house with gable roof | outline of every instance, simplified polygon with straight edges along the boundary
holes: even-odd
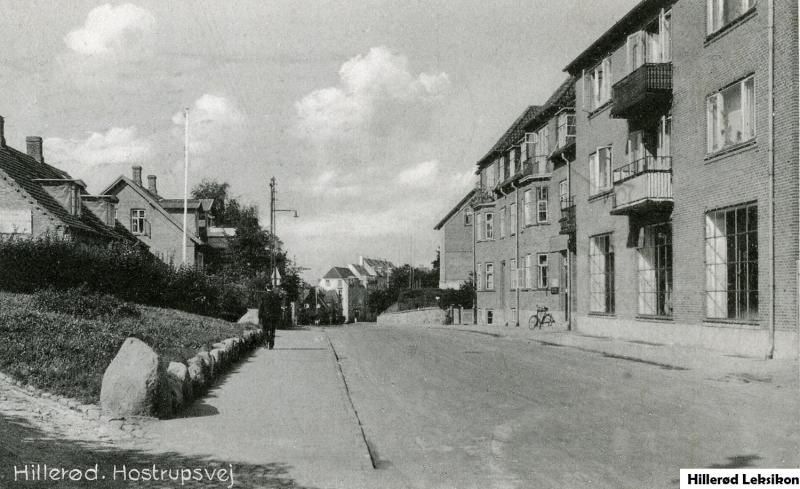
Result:
[[[11,236],[25,238],[35,238],[47,235],[73,240],[88,244],[106,246],[116,243],[137,241],[115,219],[116,198],[108,195],[89,195],[82,180],[72,178],[69,174],[45,162],[41,137],[31,136],[26,138],[26,153],[19,151],[6,144],[4,129],[4,119],[0,116],[0,237]]]
[[[184,199],[167,199],[158,194],[156,175],[148,175],[148,187],[142,185],[142,167],[137,165],[132,167],[132,178],[121,175],[102,193],[115,197],[118,201],[118,217],[126,229],[140,241],[148,246],[153,254],[166,263],[173,265],[180,265],[182,260]],[[208,232],[213,218],[211,213],[213,199],[188,199],[187,242],[186,266],[204,267],[206,255],[211,251]]]
[[[334,266],[321,278],[318,285],[323,291],[336,293],[341,303],[341,310],[345,322],[349,322],[360,319],[364,319],[367,312],[366,308],[367,300],[367,289],[362,283],[360,279],[347,267],[340,267]]]

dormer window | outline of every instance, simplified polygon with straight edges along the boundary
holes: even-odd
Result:
[[[70,191],[70,207],[69,212],[74,216],[81,216],[81,197],[80,188],[76,185],[72,183]]]

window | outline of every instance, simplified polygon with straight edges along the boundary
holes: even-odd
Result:
[[[512,163],[516,156],[516,152],[514,148],[512,148],[503,159],[503,175],[500,181],[504,181],[511,176],[511,169]]]
[[[599,148],[589,156],[590,174],[590,194],[595,194],[607,190],[611,188],[612,158],[611,146]]]
[[[538,254],[537,257],[538,277],[538,281],[537,286],[541,289],[546,289],[548,286],[548,254]]]
[[[476,290],[483,290],[483,271],[482,264],[477,264],[477,279]]]
[[[523,197],[524,203],[524,225],[527,226],[533,224],[533,204],[534,206],[532,193],[530,189],[524,191]]]
[[[565,179],[559,182],[559,200],[561,209],[565,209],[570,206],[569,197],[569,190],[568,181]]]
[[[590,109],[595,110],[603,106],[610,100],[612,79],[611,78],[611,63],[610,58],[606,58],[593,69],[584,74],[584,85],[586,88],[585,97],[590,103]]]
[[[534,174],[540,175],[547,173],[547,164],[550,152],[549,149],[549,129],[546,125],[538,131],[535,140],[535,153],[534,151],[535,161]]]
[[[548,205],[549,195],[549,188],[545,186],[536,188],[537,204],[537,223],[544,223],[548,222],[549,218]]]
[[[672,236],[670,223],[662,223],[641,228],[638,255],[638,312],[643,315],[672,316]]]
[[[661,11],[657,19],[649,24],[641,31],[629,35],[627,39],[627,68],[629,73],[634,71],[645,63],[662,63],[671,61],[671,11]]]
[[[507,208],[503,207],[500,209],[499,218],[499,228],[500,238],[504,238],[506,234],[506,209]]]
[[[486,324],[488,325],[492,325],[493,323],[493,310],[489,309],[487,309],[486,312]]]
[[[485,213],[485,240],[494,240],[493,223],[493,213]]]
[[[575,142],[576,128],[575,115],[572,113],[566,112],[562,112],[558,115],[557,126],[557,147],[560,148],[567,146],[567,145]]]
[[[496,185],[496,175],[497,165],[495,161],[484,170],[486,174],[486,184],[488,189],[493,189]]]
[[[752,204],[727,209],[706,213],[706,304],[708,317],[747,320],[756,320],[758,316],[759,297],[758,284],[758,210],[756,204]]]
[[[533,288],[533,280],[531,272],[531,255],[527,254],[525,257],[524,267],[523,274],[525,288],[529,289]]]
[[[707,149],[710,154],[728,147],[748,141],[755,137],[755,112],[754,89],[754,77],[751,76],[712,95],[707,98]]]
[[[510,286],[511,290],[517,289],[518,285],[518,275],[517,264],[516,259],[510,259]]]
[[[486,289],[490,290],[494,290],[494,282],[493,263],[486,263],[485,268],[486,272],[485,279]]]
[[[590,238],[589,260],[590,268],[590,312],[613,313],[615,304],[614,297],[614,250],[611,235],[603,235]]]
[[[711,34],[719,30],[738,18],[755,5],[755,0],[707,0],[707,34]]]
[[[145,234],[146,228],[145,209],[131,209],[131,224],[130,228],[132,233],[138,235]]]
[[[472,209],[471,208],[467,208],[464,212],[464,225],[467,226],[472,225],[473,220],[473,216],[474,214]]]
[[[328,287],[330,286],[330,281],[329,279],[325,279],[325,286]]]
[[[515,235],[517,231],[518,224],[517,207],[516,203],[512,203],[509,207],[510,217],[510,224],[509,222],[510,230],[510,235]]]

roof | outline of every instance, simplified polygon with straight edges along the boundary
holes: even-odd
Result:
[[[367,269],[362,266],[358,264],[352,264],[349,266],[356,271],[359,274],[363,276],[368,276],[372,275]]]
[[[395,265],[391,262],[387,260],[363,257],[363,262],[367,265],[374,268],[374,267],[395,268]]]
[[[230,227],[209,227],[207,230],[207,235],[209,238],[214,237],[236,237],[236,228]]]
[[[497,155],[518,142],[524,135],[524,128],[537,114],[541,107],[532,105],[526,108],[523,112],[512,124],[498,140],[493,146],[488,153],[477,162],[478,169],[480,169],[488,165]]]
[[[72,214],[44,189],[43,184],[53,184],[59,181],[79,183],[71,178],[69,174],[45,163],[40,163],[36,159],[9,146],[0,146],[0,173],[4,173],[48,214],[71,230],[112,239],[124,239],[124,236],[117,233],[110,227],[106,225],[87,208],[83,205],[79,217]]]
[[[344,267],[332,267],[323,277],[323,279],[329,279],[333,278],[336,279],[355,278],[355,276],[348,268]]]
[[[434,228],[434,230],[438,230],[442,228],[452,216],[456,214],[472,197],[475,193],[477,189],[473,189],[469,191],[462,200],[448,212],[442,219]]]
[[[576,77],[570,76],[562,83],[541,107],[534,117],[525,124],[523,130],[536,128],[551,119],[553,115],[563,108],[575,108],[575,89]]]
[[[678,0],[642,0],[627,13],[609,29],[565,67],[564,71],[576,76],[580,74],[581,70],[593,64],[614,49],[630,34],[640,29],[641,23],[658,13],[662,9],[673,4]]]
[[[187,199],[186,205],[188,209],[194,210],[199,208],[204,211],[209,211],[214,202],[213,199]],[[161,198],[157,200],[163,208],[169,210],[178,209],[182,211],[184,208],[184,199],[165,199]]]
[[[159,200],[150,192],[142,186],[123,175],[121,175],[101,193],[105,195],[116,195],[113,191],[114,188],[124,184],[131,188],[146,200],[170,222],[180,230],[183,230],[182,224],[178,223],[174,218],[167,210],[163,208]],[[187,232],[187,236],[195,243],[199,245],[203,244],[198,238]]]

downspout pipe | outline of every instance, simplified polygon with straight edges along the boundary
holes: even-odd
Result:
[[[774,100],[774,63],[775,44],[774,37],[775,23],[774,0],[768,0],[768,81],[768,115],[769,119],[768,128],[768,155],[770,172],[769,181],[769,282],[770,291],[769,312],[769,344],[766,358],[770,359],[774,358],[776,337],[775,298],[776,289],[775,276],[775,187],[774,128],[775,109]]]
[[[516,298],[516,327],[520,327],[520,315],[521,311],[520,296],[520,291],[521,285],[519,281],[520,254],[519,239],[520,234],[519,217],[519,187],[517,186],[517,182],[514,182],[515,196],[514,194],[515,202],[515,256],[516,264],[514,272],[516,275],[515,279],[517,283],[515,292]]]
[[[473,258],[472,277],[474,294],[473,301],[473,324],[477,324],[477,312],[478,310],[477,305],[478,293],[477,286],[478,282],[477,271],[476,245],[477,235],[477,218],[474,207],[473,208],[472,230],[473,228],[472,251]]]
[[[567,275],[566,279],[567,283],[566,313],[567,317],[567,330],[572,331],[572,312],[571,308],[572,298],[572,273],[571,252],[569,248],[569,234],[568,239],[566,258],[567,260]],[[570,162],[562,152],[561,157],[567,168],[567,199],[572,198],[571,177],[571,171]]]

